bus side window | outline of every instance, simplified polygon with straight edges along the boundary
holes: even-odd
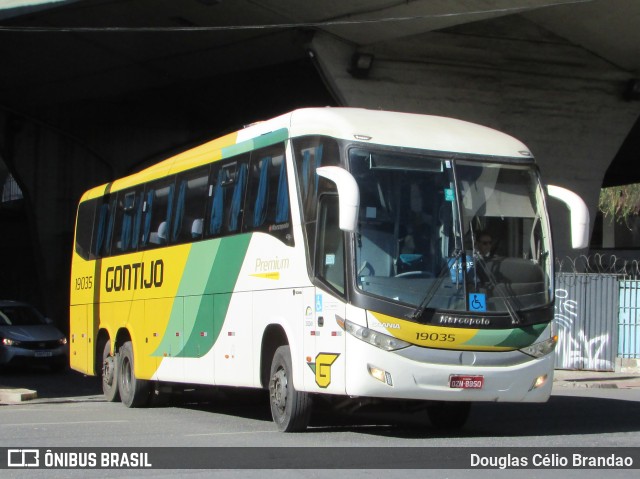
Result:
[[[95,219],[95,226],[93,229],[92,254],[93,257],[99,257],[102,246],[104,239],[106,219],[108,214],[108,203],[103,203],[98,205],[96,212]]]
[[[136,202],[134,210],[135,210],[133,221],[133,228],[131,240],[131,250],[137,250],[140,243],[141,235],[142,218],[143,214],[144,198],[144,191],[139,191],[136,195]]]
[[[166,180],[148,185],[146,200],[144,207],[144,230],[142,238],[142,247],[152,248],[162,245],[166,245],[170,239],[171,225],[173,209],[173,201],[175,189],[173,178],[169,181]]]
[[[203,223],[208,237],[215,237],[240,232],[244,211],[244,197],[247,175],[249,154],[244,154],[236,157],[222,164],[214,163],[211,173],[211,183],[208,188],[209,198],[206,219]],[[194,227],[199,228],[198,223]]]
[[[228,233],[234,233],[239,231],[241,225],[243,213],[244,192],[246,183],[247,173],[247,163],[243,163],[238,166],[238,170],[233,190],[229,212],[228,225]]]
[[[186,172],[178,176],[178,190],[175,208],[175,213],[172,222],[171,241],[174,243],[182,243],[194,241],[202,238],[204,215],[208,188],[208,167]]]
[[[131,190],[117,193],[117,205],[115,213],[115,219],[113,236],[115,247],[113,253],[128,252],[137,248],[137,242],[134,238],[134,233],[137,223],[141,218],[141,211],[142,205],[135,191]]]
[[[244,231],[261,231],[272,235],[289,245],[293,244],[290,222],[290,207],[286,163],[283,144],[277,144],[252,153],[252,157],[249,170],[249,176],[244,225]]]
[[[276,210],[275,221],[277,224],[286,222],[290,220],[290,206],[288,185],[287,174],[286,161],[284,156],[282,156],[278,176],[278,191],[276,199]]]
[[[255,180],[251,182],[249,198],[255,201],[249,201],[249,206],[253,205],[253,214],[245,221],[254,229],[258,229],[264,224],[267,217],[267,210],[269,202],[269,196],[270,192],[269,183],[269,170],[271,166],[272,158],[268,156],[263,158],[258,162],[252,165],[252,175],[257,181],[257,186]]]
[[[144,230],[141,239],[141,247],[147,247],[150,240],[151,228],[151,211],[153,207],[153,200],[155,195],[153,190],[148,190],[145,195],[145,200],[143,204]]]
[[[338,199],[337,195],[322,195],[320,202],[320,206],[318,218],[318,237],[317,241],[318,249],[318,253],[316,259],[316,273],[318,277],[322,279],[341,294],[345,294],[345,274],[344,251],[344,234],[339,227],[339,216]]]
[[[209,190],[210,202],[210,209],[208,225],[208,231],[210,236],[218,236],[221,232],[224,214],[224,208],[225,204],[224,200],[225,192],[224,182],[226,173],[224,168],[220,168],[218,172],[211,175],[216,178],[215,183],[211,185]]]
[[[86,260],[95,257],[91,249],[95,218],[94,217],[96,212],[97,200],[93,199],[79,204],[78,208],[76,225],[75,246],[76,253]]]
[[[97,216],[97,221],[95,245],[95,255],[98,257],[108,257],[111,253],[111,243],[115,218],[116,199],[116,195],[104,197],[104,202],[99,208],[99,213]]]
[[[335,192],[335,184],[329,180],[319,177],[316,172],[317,168],[325,166],[339,166],[340,156],[338,144],[333,138],[315,136],[313,137],[305,137],[293,140],[293,144],[298,181],[301,200],[301,204],[306,222],[316,220],[316,209],[318,198],[323,192]]]
[[[335,184],[327,179],[319,177],[316,172],[317,168],[323,166],[338,166],[340,161],[340,154],[338,145],[335,139],[321,136],[311,136],[293,139],[292,142],[299,195],[302,212],[302,221],[307,240],[306,244],[308,257],[310,258],[310,264],[316,264],[315,255],[316,227],[318,198],[324,192],[336,192]]]

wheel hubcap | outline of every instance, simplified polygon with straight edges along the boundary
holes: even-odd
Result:
[[[114,377],[114,362],[115,360],[113,356],[108,356],[103,363],[103,381],[107,386],[112,386]]]
[[[285,371],[283,369],[279,369],[273,376],[269,385],[271,401],[272,404],[280,414],[284,413],[286,405],[287,393],[287,379]]]
[[[131,365],[129,361],[125,360],[122,365],[122,379],[123,377],[122,385],[125,390],[129,391],[131,387],[132,378],[132,374]]]

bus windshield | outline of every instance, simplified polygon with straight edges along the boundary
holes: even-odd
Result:
[[[515,314],[519,311],[545,306],[551,302],[551,246],[542,190],[534,164],[510,164],[476,160],[446,159],[394,151],[352,148],[349,153],[349,167],[360,188],[359,224],[355,239],[356,286],[363,293],[402,303],[420,310],[428,309]]]

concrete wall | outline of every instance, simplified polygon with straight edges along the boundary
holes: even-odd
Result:
[[[606,170],[640,113],[640,102],[625,102],[623,92],[630,75],[588,52],[546,32],[527,20],[509,17],[401,39],[360,47],[342,42],[329,35],[315,35],[312,45],[318,62],[344,105],[448,116],[478,123],[506,132],[525,142],[535,155],[540,166],[545,182],[569,188],[582,196],[589,206],[592,220],[595,216],[600,187]],[[576,254],[571,248],[567,228],[568,212],[561,203],[551,200],[551,211],[557,257]],[[347,72],[352,56],[355,51],[372,53],[375,57],[370,73],[366,79],[355,78]]]

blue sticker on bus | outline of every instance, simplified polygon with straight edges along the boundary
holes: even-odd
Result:
[[[317,294],[316,297],[316,312],[321,312],[323,308],[322,294]]]
[[[486,312],[486,295],[483,293],[473,293],[469,295],[469,307],[470,311],[475,311]]]
[[[450,202],[454,201],[455,197],[455,195],[454,190],[450,188],[446,188],[444,191],[445,199],[446,201],[450,201]]]
[[[463,281],[463,265],[462,258],[450,258],[448,261],[448,265],[450,272],[450,276],[452,284],[457,284]],[[473,277],[474,273],[474,263],[473,259],[470,255],[466,255],[465,260],[466,267],[467,277]]]

